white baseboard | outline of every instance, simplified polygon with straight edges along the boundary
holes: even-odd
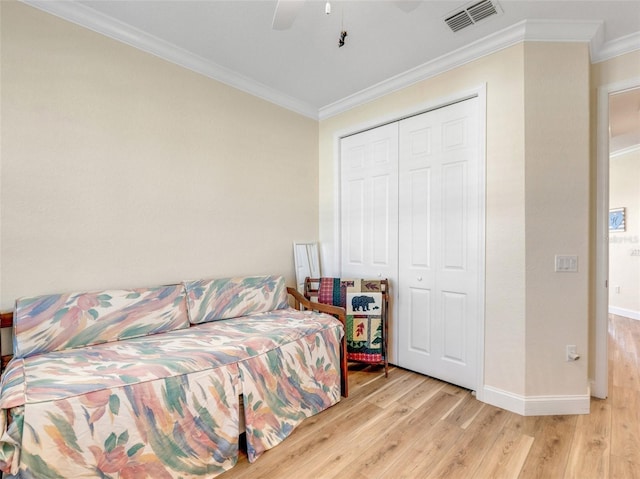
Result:
[[[483,389],[482,401],[492,405],[521,415],[525,415],[524,398],[523,396],[488,386],[485,385]]]
[[[613,314],[636,320],[640,320],[640,311],[636,311],[612,306],[609,306],[608,309],[609,314]]]
[[[525,416],[558,415],[588,414],[590,411],[590,394],[588,390],[584,395],[544,396],[523,396],[489,386],[485,386],[483,393],[482,400],[487,403],[500,408]]]

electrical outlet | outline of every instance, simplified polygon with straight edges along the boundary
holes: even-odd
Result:
[[[575,345],[567,345],[566,348],[566,360],[569,361],[577,361],[580,357],[577,352],[577,346]]]

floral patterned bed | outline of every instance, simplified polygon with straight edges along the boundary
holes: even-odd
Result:
[[[109,291],[87,295],[75,294],[19,300],[16,309],[14,357],[2,378],[0,402],[3,435],[0,439],[0,467],[7,477],[36,478],[212,478],[234,466],[238,458],[240,394],[244,404],[248,458],[252,463],[265,451],[282,442],[301,421],[335,404],[340,398],[340,360],[343,325],[330,315],[288,308],[283,277],[249,277],[186,283],[157,289]]]

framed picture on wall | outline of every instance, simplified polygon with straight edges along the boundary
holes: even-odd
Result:
[[[610,209],[609,218],[609,231],[614,232],[625,231],[625,208],[620,208]]]

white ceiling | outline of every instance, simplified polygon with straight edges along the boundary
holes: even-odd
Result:
[[[443,20],[451,12],[474,3],[456,0],[390,1],[375,0],[331,1],[332,14],[324,15],[325,1],[306,0],[290,29],[279,32],[271,27],[277,0],[74,0],[22,0],[27,3],[252,93],[313,118],[327,117],[392,90],[525,39],[590,42],[592,62],[640,47],[640,0],[578,1],[535,0],[525,1],[497,0],[502,12],[456,33],[452,32]],[[342,28],[348,32],[345,46],[338,49],[338,40]]]
[[[609,126],[610,136],[610,152],[613,154],[624,151],[630,148],[640,146],[640,87],[615,94],[610,96],[609,103],[610,112],[609,113],[610,122]]]

